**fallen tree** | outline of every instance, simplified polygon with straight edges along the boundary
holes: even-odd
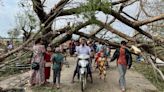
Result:
[[[40,21],[41,27],[40,25],[40,30],[28,39],[20,46],[11,51],[0,56],[0,62],[1,62],[6,58],[16,52],[23,50],[24,47],[33,41],[39,38],[43,38],[45,42],[45,47],[49,44],[53,47],[59,46],[61,44],[71,39],[72,38],[72,34],[75,34],[101,42],[114,47],[119,47],[119,44],[113,41],[111,41],[94,36],[99,33],[102,29],[106,29],[112,33],[117,35],[122,38],[125,39],[130,42],[129,47],[132,45],[140,45],[138,46],[148,53],[155,56],[164,61],[163,54],[164,53],[159,51],[162,49],[162,52],[164,48],[160,45],[162,44],[163,45],[164,44],[164,40],[155,36],[147,31],[141,28],[143,26],[164,19],[164,15],[162,14],[155,16],[146,18],[148,19],[139,20],[138,18],[136,19],[131,16],[123,11],[123,8],[128,6],[134,3],[134,1],[130,0],[122,0],[114,2],[108,2],[110,1],[105,2],[101,2],[101,0],[95,0],[96,2],[97,3],[93,2],[93,3],[88,0],[90,3],[71,8],[64,8],[65,6],[71,2],[71,0],[61,0],[55,5],[52,8],[49,13],[45,13],[43,2],[40,0],[32,0],[33,8]],[[90,14],[88,19],[84,19],[84,22],[77,23],[72,26],[68,25],[65,27],[58,30],[55,29],[53,32],[52,27],[52,26],[55,19],[60,17],[72,15],[74,16],[79,15],[84,15],[88,13],[89,12],[91,12],[91,16]],[[127,26],[134,29],[135,30],[147,38],[149,38],[149,40],[142,40],[142,41],[138,39],[128,35],[120,30],[117,30],[110,25],[112,23],[116,20],[119,20]],[[95,16],[95,12],[102,12],[108,16],[110,16],[109,15],[114,17],[113,21],[111,21],[111,23],[102,23],[104,22],[98,20]],[[79,30],[84,28],[89,25],[93,25],[93,23],[101,27],[93,33],[89,35],[85,33],[81,32],[79,32]],[[59,40],[55,42],[51,42],[54,41],[52,40],[64,34],[65,34],[65,37],[64,37]],[[111,7],[113,7],[118,4],[122,4],[120,7],[119,11],[118,11]],[[161,48],[157,50],[153,49],[159,46]],[[155,44],[150,44],[148,43],[149,41],[154,43]],[[135,2],[139,2],[138,0]],[[108,6],[106,5],[110,5],[110,7]],[[88,9],[85,8],[90,8]]]

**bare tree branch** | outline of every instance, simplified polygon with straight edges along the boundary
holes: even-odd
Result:
[[[59,42],[49,44],[54,47],[60,45],[60,44],[65,42],[66,41],[71,39],[73,33],[80,30],[81,29],[91,24],[92,23],[91,20],[89,20],[84,23],[78,25],[74,28],[69,30],[64,30],[63,29],[63,33],[65,31],[66,35],[66,36],[62,38]]]
[[[150,34],[146,32],[139,28],[139,27],[136,23],[136,22],[130,20],[123,16],[119,13],[113,10],[105,11],[101,10],[101,7],[99,10],[107,14],[111,14],[112,16],[116,18],[130,27],[134,28],[135,29],[142,34],[150,38],[151,39],[153,39],[153,36]],[[71,9],[67,10],[65,10],[58,16],[61,16],[75,14],[76,12],[80,7]],[[160,39],[155,39],[158,40]]]
[[[88,35],[82,32],[75,32],[75,34],[79,35],[86,38],[90,38],[96,41],[104,43],[110,45],[110,46],[119,47],[119,44],[113,42],[109,42],[111,41],[101,39],[92,35]]]
[[[121,37],[130,41],[134,42],[135,40],[131,37],[119,31],[118,31],[110,26],[106,25],[100,21],[99,20],[95,20],[94,23],[99,25],[105,28],[112,33],[113,33],[120,36]]]
[[[130,1],[131,0],[121,0],[119,1],[111,2],[112,5],[115,5],[123,3]]]
[[[100,27],[100,28],[93,32],[91,35],[95,35],[94,36],[101,31],[104,27]]]
[[[70,1],[68,0],[61,0],[58,4],[54,6],[54,7],[51,11],[47,16],[48,16],[48,19],[44,22],[45,26],[48,22],[48,24],[52,22],[50,21],[52,21],[56,18],[59,13],[60,10],[60,14],[66,4]]]
[[[163,20],[164,18],[164,14],[162,14],[157,16],[151,17],[148,19],[140,21],[136,21],[135,24],[136,26],[140,26],[148,24],[159,20]]]
[[[136,21],[138,20],[128,14],[125,12],[123,11],[121,12],[130,18]]]
[[[144,8],[143,2],[144,1],[140,0],[140,9],[144,12],[146,16],[151,17],[152,17],[152,16],[148,14]]]
[[[45,0],[43,0],[42,3],[42,5],[47,1]]]

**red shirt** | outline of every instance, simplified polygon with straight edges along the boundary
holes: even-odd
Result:
[[[101,53],[103,53],[103,51],[99,51],[101,52],[98,52],[96,56],[95,60],[97,63],[100,56],[101,58]]]
[[[120,51],[118,61],[117,63],[120,64],[127,65],[125,52],[125,48],[120,48]]]
[[[48,62],[52,62],[50,61],[52,53],[50,53],[46,52],[44,56],[45,61]]]

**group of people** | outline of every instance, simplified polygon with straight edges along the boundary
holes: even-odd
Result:
[[[121,41],[120,47],[116,49],[113,55],[110,59],[111,60],[107,60],[108,58],[109,56],[110,58],[110,48],[104,49],[103,47],[98,54],[97,52],[96,60],[94,60],[98,63],[98,67],[100,72],[100,77],[101,79],[103,74],[105,79],[106,72],[105,69],[109,66],[108,62],[114,62],[112,61],[117,60],[117,65],[119,72],[120,77],[119,78],[119,84],[122,92],[125,92],[126,88],[126,83],[125,78],[126,70],[131,68],[132,62],[132,57],[131,53],[128,49],[126,45],[127,45],[127,42],[125,41]]]
[[[106,72],[106,68],[109,68],[109,64],[108,63],[110,59],[110,51],[111,53],[110,47],[109,47],[102,43],[96,42],[91,40],[85,41],[87,40],[83,38],[78,41],[71,41],[69,45],[70,54],[72,57],[72,54],[75,54],[76,56],[81,54],[85,54],[90,56],[89,64],[88,69],[88,74],[89,74],[91,78],[91,82],[93,82],[92,77],[92,69],[93,71],[92,64],[93,66],[92,61],[95,60],[94,66],[95,64],[96,68],[98,68],[100,72],[99,75],[100,73],[100,77],[101,79],[103,75],[105,80]],[[79,69],[78,64],[78,59],[77,61],[77,65],[73,75],[72,82],[72,83],[74,82],[74,78],[76,74],[78,74]]]
[[[132,59],[130,51],[127,49],[125,41],[122,41],[121,44],[120,48],[116,49],[116,50],[113,55],[113,57],[111,57],[110,52],[111,52],[110,47],[104,44],[88,40],[88,41],[84,38],[83,38],[78,41],[74,42],[75,41],[71,41],[68,47],[71,56],[74,55],[79,56],[77,55],[83,54],[90,55],[89,64],[87,67],[88,75],[90,75],[91,81],[91,83],[93,83],[92,72],[93,67],[91,66],[93,65],[92,63],[93,59],[95,62],[94,64],[99,70],[100,79],[105,79],[106,75],[106,68],[109,68],[109,62],[111,62],[117,59],[117,64],[119,71],[120,76],[119,81],[120,86],[122,91],[125,91],[126,86],[125,77],[127,67],[129,70],[132,64]],[[61,49],[58,47],[54,49],[56,50],[52,50],[51,47],[47,47],[47,50],[42,43],[41,39],[38,39],[33,47],[33,55],[31,65],[32,63],[32,71],[30,80],[30,84],[33,85],[41,85],[47,83],[47,79],[49,79],[50,75],[50,70],[51,65],[53,65],[52,70],[53,68],[53,80],[54,86],[55,84],[57,88],[60,88],[60,80],[61,72],[63,64],[64,58],[63,54],[61,53]],[[79,76],[79,71],[78,60],[77,58],[77,62],[76,66],[72,79],[72,83],[74,83],[74,78],[76,75],[77,73]],[[38,62],[38,65],[34,63],[32,62]],[[38,66],[40,67],[36,69],[34,68]]]
[[[38,85],[43,85],[48,83],[48,81],[47,81],[50,77],[51,66],[52,66],[53,72],[53,81],[54,85],[58,88],[60,88],[60,78],[63,62],[64,57],[62,53],[61,52],[60,47],[55,48],[54,51],[49,45],[46,49],[41,39],[37,39],[35,42],[35,45],[33,47],[33,53],[31,62],[32,70],[31,69],[30,84],[31,86]]]

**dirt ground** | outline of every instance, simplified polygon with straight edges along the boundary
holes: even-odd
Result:
[[[115,61],[114,63],[113,61],[111,64],[110,62],[110,69],[107,70],[107,74],[106,81],[100,80],[98,74],[98,70],[94,71],[93,72],[93,84],[91,84],[88,80],[87,86],[85,92],[121,92],[119,86],[118,82],[119,76]],[[135,71],[131,70],[128,70],[126,75],[127,85],[127,91],[125,92],[158,92],[156,87],[153,85],[146,79],[140,74]],[[62,72],[61,85],[61,89],[56,92],[81,92],[80,89],[80,82],[75,77],[75,83],[72,84],[71,81],[76,62],[74,57],[70,57],[66,59],[69,61],[70,65],[69,69],[64,66]],[[12,85],[16,87],[16,86],[20,86],[19,83],[21,83],[21,79],[23,83],[26,83],[29,77],[29,72],[15,76],[12,77],[2,81],[0,81],[0,87],[7,88],[7,87],[11,87]],[[35,92],[29,89],[31,88],[26,88],[26,92]],[[52,76],[51,76],[49,81],[52,83]]]
[[[89,80],[85,91],[86,92],[121,92],[119,86],[118,82],[119,76],[118,70],[117,69],[116,64],[117,63],[114,62],[110,63],[110,69],[107,70],[107,74],[106,81],[100,80],[98,74],[98,70],[93,70],[93,84],[89,83],[91,82]],[[156,86],[155,88],[147,79],[146,79],[140,74],[134,71],[130,70],[128,70],[126,75],[127,85],[127,91],[125,92],[157,92]],[[61,92],[81,92],[80,89],[80,84],[76,77],[75,79],[75,83],[72,84],[71,81],[74,69],[75,69],[75,58],[71,58],[73,57],[67,59],[70,63],[70,68],[64,68],[62,72],[62,79],[61,77],[62,87]],[[52,76],[50,79],[51,82],[52,78]]]

